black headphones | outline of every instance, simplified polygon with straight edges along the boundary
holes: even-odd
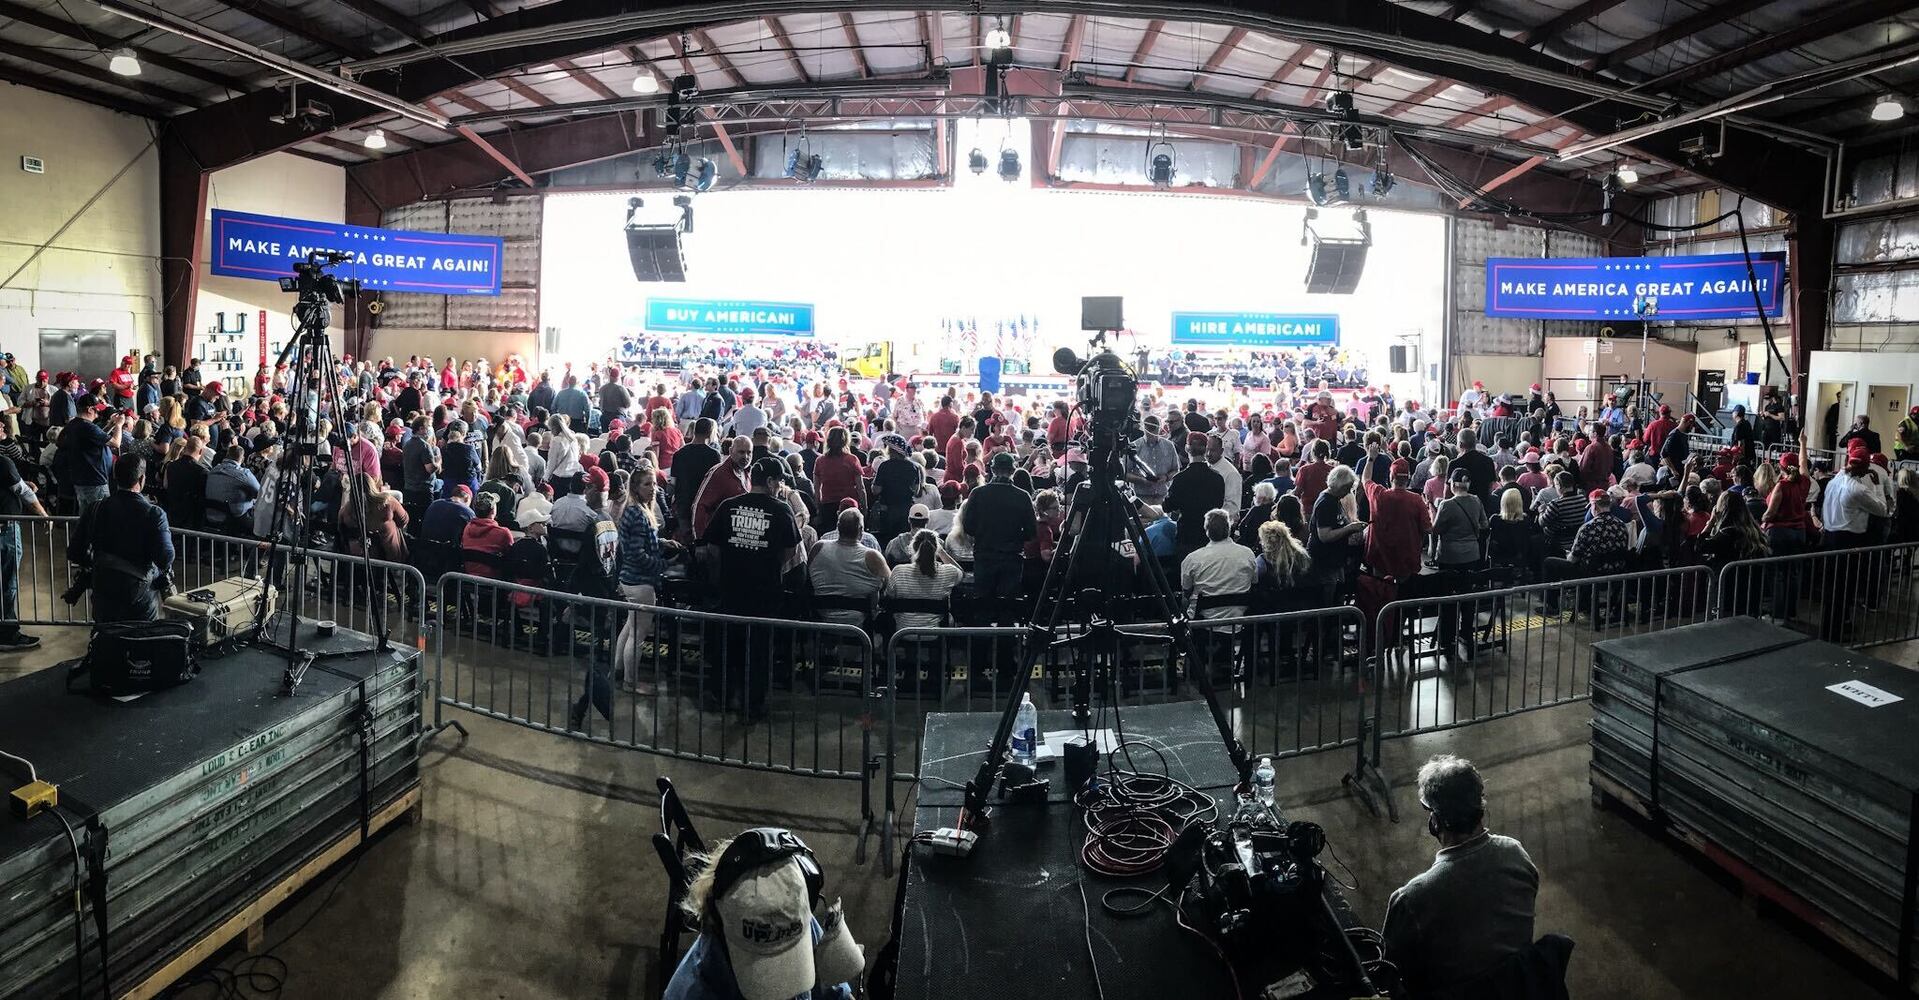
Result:
[[[1447,824],[1442,821],[1438,813],[1422,800],[1420,804],[1428,811],[1428,830],[1430,835],[1436,838],[1446,831],[1464,835],[1477,828],[1484,816],[1483,807],[1474,811],[1469,817],[1456,824]]]
[[[811,850],[796,834],[784,828],[763,827],[750,829],[736,836],[721,855],[716,864],[712,892],[715,899],[722,898],[747,872],[791,858],[797,861],[806,883],[809,909],[817,909],[824,890],[824,877]]]

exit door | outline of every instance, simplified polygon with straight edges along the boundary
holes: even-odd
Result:
[[[114,332],[109,330],[43,329],[39,331],[39,367],[51,373],[74,372],[86,380],[106,377],[118,366],[120,359]]]

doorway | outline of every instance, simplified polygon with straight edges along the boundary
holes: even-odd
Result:
[[[118,367],[120,360],[114,331],[108,330],[43,329],[39,331],[39,367],[51,373],[70,372],[80,375],[84,381],[105,377]]]
[[[1891,442],[1896,438],[1896,430],[1901,421],[1905,418],[1912,394],[1909,385],[1870,385],[1868,391],[1866,408],[1860,412],[1869,416],[1871,429],[1880,434],[1887,453],[1892,454]]]
[[[1816,401],[1809,417],[1809,438],[1811,447],[1827,451],[1836,450],[1837,440],[1850,426],[1857,394],[1855,382],[1818,382]]]

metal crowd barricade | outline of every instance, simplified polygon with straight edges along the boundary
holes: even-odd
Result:
[[[1363,618],[1352,606],[1190,621],[1195,643],[1236,736],[1252,754],[1285,757],[1349,746],[1364,747],[1367,724]],[[1028,631],[1021,627],[919,627],[897,629],[886,642],[884,773],[888,776],[881,843],[890,849],[896,803],[894,782],[912,782],[923,765],[920,739],[926,713],[1004,710]],[[1094,706],[1126,707],[1200,699],[1200,692],[1180,670],[1171,643],[1143,636],[1163,630],[1149,623],[1125,625],[1111,680],[1111,700],[1096,693]],[[1029,690],[1037,704],[1066,707],[1083,658],[1081,649],[1049,649],[1035,664]]]
[[[1711,617],[1713,576],[1704,566],[1674,569],[1568,579],[1505,588],[1392,601],[1380,608],[1373,623],[1375,721],[1365,764],[1377,775],[1383,740],[1436,732],[1589,698],[1590,646],[1597,641],[1694,624]],[[1397,811],[1388,797],[1388,810],[1396,819]]]
[[[1721,568],[1718,583],[1718,614],[1764,617],[1807,634],[1856,649],[1919,638],[1919,542],[1824,550],[1729,563]]]
[[[861,782],[863,822],[873,824],[869,766],[876,766],[873,729],[879,725],[871,640],[852,625],[716,614],[596,598],[525,586],[465,573],[441,576],[434,597],[435,686],[439,703],[542,731],[712,764]]]
[[[60,597],[73,585],[73,575],[66,556],[67,547],[79,518],[73,516],[15,516],[0,518],[0,524],[17,527],[20,544],[17,606],[18,620],[23,624],[36,625],[86,624],[92,619],[85,601],[73,605],[66,604]]]

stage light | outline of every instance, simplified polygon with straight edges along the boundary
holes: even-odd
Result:
[[[1900,120],[1905,115],[1905,109],[1902,103],[1892,94],[1885,94],[1878,98],[1871,110],[1871,117],[1874,122],[1888,122]]]
[[[1349,177],[1344,170],[1341,168],[1336,170],[1333,179],[1335,197],[1338,202],[1345,202],[1350,200],[1351,190]]]
[[[1371,184],[1371,192],[1375,198],[1382,198],[1389,194],[1396,183],[1396,179],[1382,162],[1375,169]]]
[[[1327,96],[1326,103],[1326,108],[1329,113],[1342,116],[1350,116],[1356,112],[1352,93],[1346,92],[1335,92]]]
[[[681,152],[673,158],[672,173],[675,186],[683,189],[687,187],[689,182],[689,175],[692,171],[692,162],[688,153]]]
[[[795,148],[788,153],[785,176],[801,183],[810,183],[818,179],[823,170],[823,157],[818,154],[809,154],[801,148]]]
[[[995,27],[987,31],[984,36],[983,43],[987,49],[996,51],[1009,49],[1013,46],[1011,36],[1002,23],[996,22]]]
[[[1307,180],[1308,193],[1311,201],[1317,206],[1324,206],[1330,203],[1328,196],[1325,177],[1323,173],[1310,173]]]
[[[1017,180],[1021,173],[1021,167],[1018,152],[1012,149],[1006,149],[1001,151],[998,174],[1002,180],[1009,182]]]
[[[1342,143],[1347,150],[1356,152],[1362,150],[1365,145],[1365,138],[1363,130],[1358,125],[1347,125],[1339,127],[1339,135]]]
[[[664,178],[670,175],[672,168],[672,162],[666,153],[662,152],[651,162],[657,177]]]
[[[642,71],[633,78],[632,88],[634,92],[644,95],[657,94],[661,88],[659,79],[649,71]]]
[[[1621,185],[1629,186],[1638,182],[1639,176],[1635,168],[1628,164],[1623,164],[1616,169],[1615,174]]]
[[[968,168],[976,175],[982,174],[988,169],[989,161],[985,154],[979,148],[973,148],[968,155]]]
[[[128,46],[112,51],[109,63],[109,70],[116,75],[132,77],[141,75],[142,68],[134,50]]]
[[[715,161],[709,158],[701,160],[694,180],[693,189],[697,192],[704,192],[710,189],[717,179],[717,166]]]
[[[1172,156],[1163,152],[1153,156],[1150,174],[1152,183],[1157,187],[1163,188],[1170,187],[1175,174]]]

